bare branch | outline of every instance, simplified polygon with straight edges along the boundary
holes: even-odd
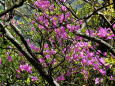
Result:
[[[99,11],[111,5],[113,5],[113,3],[111,3],[111,4],[103,6],[104,7],[99,8],[91,13],[89,16],[82,18],[86,20],[88,19],[94,15]]]

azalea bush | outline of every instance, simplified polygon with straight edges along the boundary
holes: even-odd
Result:
[[[18,4],[14,4],[16,8],[25,2],[26,6],[28,3],[31,8],[32,14],[24,16],[24,15],[20,13],[22,15],[22,20],[16,20],[17,15],[14,14],[10,20],[10,14],[7,9],[7,13],[2,13],[0,24],[0,40],[2,43],[0,46],[0,85],[13,85],[36,86],[99,86],[113,86],[115,83],[115,67],[115,28],[114,19],[115,15],[113,15],[114,11],[113,6],[113,2],[108,3],[103,5],[104,2],[97,2],[93,0],[90,1],[82,0],[75,3],[82,3],[83,7],[78,10],[72,8],[67,0],[43,0],[31,1],[31,2],[23,0]],[[107,16],[111,17],[111,20],[108,20]],[[82,11],[87,14],[81,14]],[[16,10],[14,8],[9,10]],[[87,9],[88,5],[90,9]],[[111,15],[107,13],[108,11]],[[19,9],[20,12],[22,11]],[[91,6],[94,5],[94,7]]]

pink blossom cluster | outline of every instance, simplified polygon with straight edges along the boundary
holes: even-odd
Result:
[[[97,34],[98,36],[103,38],[112,39],[114,36],[115,38],[115,35],[111,33],[113,32],[109,29],[111,28],[104,28],[100,27],[98,30]]]
[[[38,28],[42,31],[46,34],[51,34],[48,40],[50,41],[50,44],[45,43],[44,46],[44,50],[43,52],[44,56],[45,57],[37,59],[42,63],[52,63],[52,64],[50,65],[54,66],[59,63],[60,60],[55,57],[53,60],[53,58],[55,54],[60,59],[64,58],[62,56],[57,54],[58,53],[63,53],[61,54],[65,55],[66,63],[67,61],[68,65],[74,63],[72,64],[80,65],[81,67],[79,70],[79,71],[75,68],[72,67],[68,68],[68,71],[65,71],[65,74],[58,75],[56,78],[57,81],[61,81],[65,80],[65,77],[70,76],[77,73],[77,71],[82,74],[83,74],[85,79],[88,79],[90,75],[90,70],[91,70],[95,71],[103,76],[106,76],[106,70],[111,67],[108,65],[107,64],[104,57],[102,57],[105,56],[107,56],[107,52],[103,53],[99,50],[98,50],[95,52],[93,51],[95,46],[99,45],[97,44],[93,47],[91,43],[92,42],[85,41],[82,37],[76,36],[72,33],[77,32],[80,30],[81,26],[84,22],[85,21],[81,20],[76,21],[66,7],[66,6],[61,5],[60,7],[56,7],[55,5],[51,5],[49,6],[50,2],[47,1],[49,0],[43,0],[43,2],[40,2],[40,0],[38,0],[35,4],[37,7],[42,9],[43,11],[43,13],[39,14],[37,14],[36,19],[37,20],[33,23],[35,24],[35,22],[38,24]],[[99,27],[97,30],[85,30],[86,34],[95,37],[106,38],[107,40],[112,39],[114,39],[114,36],[110,28]],[[65,41],[69,40],[67,39],[71,39],[73,43],[71,45],[67,45],[65,48]],[[58,8],[60,11],[59,13],[55,13],[55,12]],[[95,82],[96,85],[100,79],[96,79]],[[49,7],[49,13],[45,11]],[[66,0],[59,0],[62,2],[66,2]],[[51,61],[54,61],[55,64],[53,64],[53,62]],[[102,54],[103,56],[101,56],[99,55]],[[51,11],[52,13],[51,15],[50,13]],[[63,48],[59,48],[59,46],[61,47]],[[60,49],[58,52],[58,48]],[[114,29],[114,24],[113,27]],[[46,9],[44,9],[45,7]],[[39,23],[37,23],[38,21]],[[53,36],[52,34],[53,32]],[[54,9],[51,9],[52,8]],[[87,69],[84,69],[85,68]]]
[[[103,78],[96,78],[95,80],[95,84],[99,84],[99,83],[103,82]]]
[[[34,4],[39,8],[45,9],[44,10],[49,8],[50,4],[49,0],[37,0]]]
[[[37,52],[40,50],[33,42],[32,44],[28,38],[27,40],[26,40],[28,44],[31,49]]]
[[[20,65],[19,68],[20,71],[25,71],[29,73],[32,73],[32,67],[28,64],[23,64],[25,65]]]
[[[64,75],[61,75],[56,78],[57,81],[61,81],[65,80],[65,79]]]
[[[31,79],[31,81],[35,81],[33,82],[38,81],[38,77],[34,76],[32,76]]]

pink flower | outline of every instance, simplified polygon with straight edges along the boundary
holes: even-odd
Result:
[[[45,27],[41,25],[39,25],[37,26],[41,29],[45,29]]]
[[[52,11],[54,11],[55,7],[53,4],[52,4],[49,9]]]
[[[56,54],[56,51],[53,49],[51,49],[50,54]]]
[[[56,78],[57,81],[61,81],[65,80],[65,79],[64,75],[61,75]]]
[[[75,30],[75,26],[73,25],[67,24],[67,28],[71,31],[69,32],[73,32]]]
[[[87,47],[88,46],[88,42],[79,42],[74,46],[79,47]]]
[[[40,50],[40,48],[35,47],[34,49],[36,52]]]
[[[67,71],[66,76],[70,76],[71,74],[71,72],[69,71]]]
[[[71,17],[70,11],[69,13],[68,11],[65,15],[65,19],[67,19]]]
[[[24,65],[20,65],[20,70],[22,71],[26,71],[30,73],[32,73],[32,67],[30,65],[26,64]]]
[[[31,24],[35,24],[35,21],[32,21]]]
[[[11,52],[6,52],[7,55],[11,54],[9,53]]]
[[[104,69],[100,69],[99,71],[102,75],[106,75],[106,71]]]
[[[30,43],[30,39],[26,39],[26,42],[29,43]]]
[[[97,64],[93,64],[95,70],[99,70],[99,65]]]
[[[67,8],[65,6],[61,6],[61,10],[63,11],[67,11]]]
[[[86,59],[82,59],[82,62],[85,66],[87,64],[87,60]]]
[[[99,83],[103,82],[103,78],[100,79],[98,78],[95,79],[95,84],[99,84]]]
[[[102,79],[101,77],[100,82],[103,82],[103,78]]]
[[[38,79],[38,77],[34,76],[32,76],[31,79],[33,81],[37,81]]]
[[[66,0],[65,0],[61,0],[59,1],[66,2]]]
[[[61,26],[60,28],[60,32],[63,33],[65,32],[65,27]]]
[[[34,4],[36,7],[41,8],[45,10],[49,8],[50,6],[50,2],[47,0],[37,0]]]
[[[110,80],[115,80],[115,77],[111,76],[110,75]]]
[[[45,62],[43,58],[41,58],[38,60],[42,63],[44,63]]]
[[[115,39],[115,35],[113,34],[110,35],[106,38],[109,39],[113,39],[111,38]]]
[[[79,57],[78,55],[74,54],[73,55],[73,59],[77,61]]]
[[[37,16],[37,20],[41,22],[45,20],[43,19],[45,19],[43,15],[38,17]]]
[[[48,44],[44,44],[44,48],[49,48]]]
[[[44,56],[48,59],[49,57],[50,59],[50,55],[49,55]]]
[[[79,24],[83,24],[83,21],[81,20],[80,19]]]
[[[58,17],[61,17],[59,19],[61,24],[64,20],[64,14],[62,14]]]
[[[12,57],[10,56],[8,56],[7,59],[10,63],[12,61]]]
[[[17,69],[16,72],[19,73],[20,73],[20,69]]]
[[[0,57],[0,64],[2,64],[2,59]]]
[[[88,58],[95,56],[94,55],[94,53],[90,52],[88,53],[87,54]]]
[[[76,25],[75,28],[76,31],[80,29],[80,26],[78,25]]]
[[[40,50],[41,49],[37,48],[38,47],[33,44],[29,44],[30,48],[35,51],[36,51],[36,52]]]
[[[68,23],[66,27],[69,29],[71,29],[71,25],[69,24]]]
[[[106,37],[108,34],[108,30],[109,29],[100,27],[97,35],[100,37]]]
[[[115,29],[115,24],[113,24],[113,28]]]
[[[33,31],[35,31],[35,28],[33,27],[30,29]]]
[[[88,79],[88,71],[86,70],[82,70],[82,74],[83,74],[85,79]]]
[[[66,56],[67,61],[68,60],[71,60],[71,57],[70,56]]]
[[[102,58],[99,59],[102,64],[105,64],[105,60]]]
[[[61,33],[61,38],[66,39],[68,37],[66,32],[65,31],[62,35]]]
[[[96,78],[95,80],[95,84],[99,84],[100,80],[99,82],[99,78]]]
[[[92,60],[88,60],[88,65],[92,65],[93,64]]]
[[[86,34],[91,36],[95,36],[94,30],[88,30],[90,29],[86,30]]]

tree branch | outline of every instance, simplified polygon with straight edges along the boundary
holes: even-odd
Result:
[[[99,11],[111,5],[113,5],[113,3],[111,3],[111,4],[103,6],[104,7],[98,8],[98,9],[93,11],[89,16],[82,18],[86,20],[88,19],[94,15]]]
[[[4,27],[0,22],[0,31],[2,31],[7,39],[21,52],[29,62],[33,65],[36,70],[37,68],[37,70],[44,79],[52,86],[60,86],[50,75],[49,76],[46,70],[45,72],[41,64],[37,61],[27,52],[23,49],[19,43],[11,34],[5,27],[4,29]]]
[[[15,32],[20,38],[27,50],[33,58],[37,61],[38,61],[37,57],[36,56],[32,51],[25,39],[21,33],[21,32],[17,27],[10,23],[10,24],[12,28]]]
[[[15,4],[11,7],[1,13],[0,12],[0,17],[13,10],[16,8],[17,8],[23,5],[23,3],[27,0],[20,0],[19,4]]]

